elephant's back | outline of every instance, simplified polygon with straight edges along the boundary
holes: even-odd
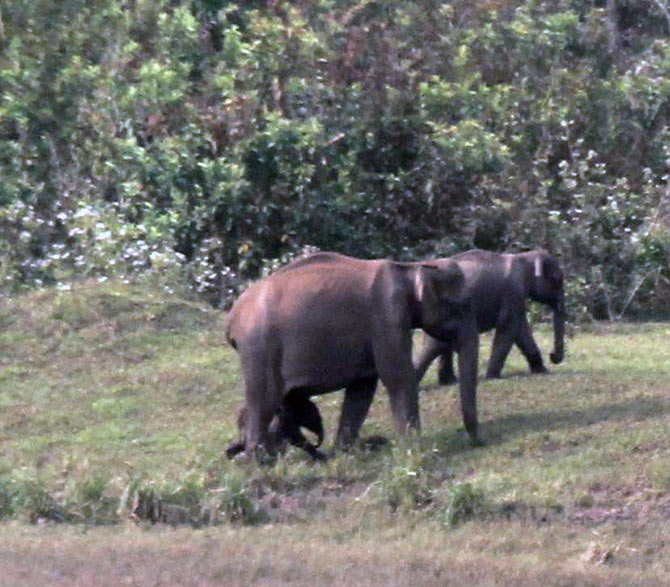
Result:
[[[344,271],[368,272],[386,260],[370,260],[360,259],[333,252],[323,251],[305,256],[294,261],[273,273],[269,277],[284,275],[298,271],[328,271],[333,270],[342,272]]]
[[[362,320],[368,316],[375,279],[382,265],[375,261],[366,261],[329,253],[319,253],[297,261],[253,284],[241,294],[232,307],[228,317],[227,336],[231,344],[252,330],[275,328],[292,331],[299,324],[304,331],[304,325],[329,322],[335,318],[339,323]]]

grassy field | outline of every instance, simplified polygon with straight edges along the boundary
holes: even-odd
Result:
[[[568,340],[566,361],[546,376],[529,376],[520,354],[512,352],[501,380],[480,382],[479,411],[484,447],[471,448],[462,430],[455,388],[437,386],[433,368],[422,383],[422,436],[399,440],[394,436],[386,396],[381,388],[361,434],[388,436],[393,442],[372,452],[363,444],[346,455],[331,451],[342,393],[317,399],[327,428],[327,462],[313,464],[304,453],[291,448],[271,466],[228,460],[221,454],[236,435],[235,418],[242,396],[237,355],[223,344],[223,314],[142,287],[90,283],[65,291],[47,290],[0,302],[0,585],[326,584],[345,585],[541,584],[546,585],[668,585],[670,571],[670,323],[595,325],[580,329]],[[551,331],[540,325],[536,338],[546,354],[551,344]],[[482,372],[488,355],[490,336],[482,337]]]

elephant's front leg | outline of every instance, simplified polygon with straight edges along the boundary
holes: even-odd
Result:
[[[379,376],[389,394],[390,404],[397,434],[404,434],[413,429],[420,430],[420,423],[418,397],[418,381],[411,360],[411,331],[405,333],[396,333],[380,338],[374,349],[375,362]]]
[[[525,315],[523,316],[515,342],[528,362],[531,373],[547,373],[548,371],[544,365],[539,347],[534,339],[531,327]]]
[[[357,438],[362,424],[366,417],[373,399],[378,381],[376,377],[360,379],[348,386],[345,391],[345,395],[336,439],[336,445],[344,450],[350,447]]]
[[[458,363],[460,382],[460,399],[463,422],[473,444],[478,445],[483,444],[478,435],[477,399],[476,395],[478,368],[479,342],[479,335],[475,321],[473,319],[470,323],[464,322],[459,329],[458,342]]]

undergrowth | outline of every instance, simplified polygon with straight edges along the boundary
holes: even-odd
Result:
[[[457,395],[452,388],[438,387],[433,369],[423,381],[421,403],[424,428],[421,435],[399,440],[392,432],[387,396],[381,387],[362,432],[363,441],[348,453],[335,451],[332,445],[342,394],[329,394],[316,399],[327,427],[327,462],[315,463],[299,449],[290,448],[268,465],[224,458],[225,447],[237,435],[235,415],[243,394],[237,356],[222,340],[223,314],[144,286],[88,282],[66,291],[47,289],[4,301],[0,309],[0,387],[1,429],[0,519],[110,526],[125,521],[191,526],[250,525],[344,518],[385,511],[395,519],[438,525],[448,532],[463,525],[517,519],[532,521],[609,519],[600,510],[628,515],[650,507],[662,512],[670,500],[668,428],[670,409],[667,392],[668,326],[664,324],[591,325],[569,340],[567,361],[548,376],[530,377],[523,359],[513,351],[500,381],[479,381],[479,408],[484,447],[473,448],[463,433]],[[538,340],[543,349],[551,345],[551,329],[538,325]],[[483,336],[481,371],[485,369],[491,338]],[[392,439],[387,443],[371,442],[382,435]]]

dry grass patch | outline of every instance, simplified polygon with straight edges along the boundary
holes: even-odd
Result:
[[[669,569],[655,558],[648,547],[643,553],[637,543],[619,535],[616,527],[603,527],[584,536],[561,524],[531,525],[524,522],[486,523],[477,527],[468,524],[450,532],[435,526],[408,526],[380,513],[362,519],[359,527],[333,522],[326,528],[318,524],[266,525],[258,528],[228,527],[199,530],[141,527],[125,525],[111,529],[98,528],[84,532],[74,529],[5,526],[0,531],[4,544],[0,552],[0,572],[12,585],[65,582],[71,585],[153,584],[246,585],[252,584],[337,585],[443,585],[447,584],[602,585],[663,585]],[[664,549],[660,538],[652,547]]]

